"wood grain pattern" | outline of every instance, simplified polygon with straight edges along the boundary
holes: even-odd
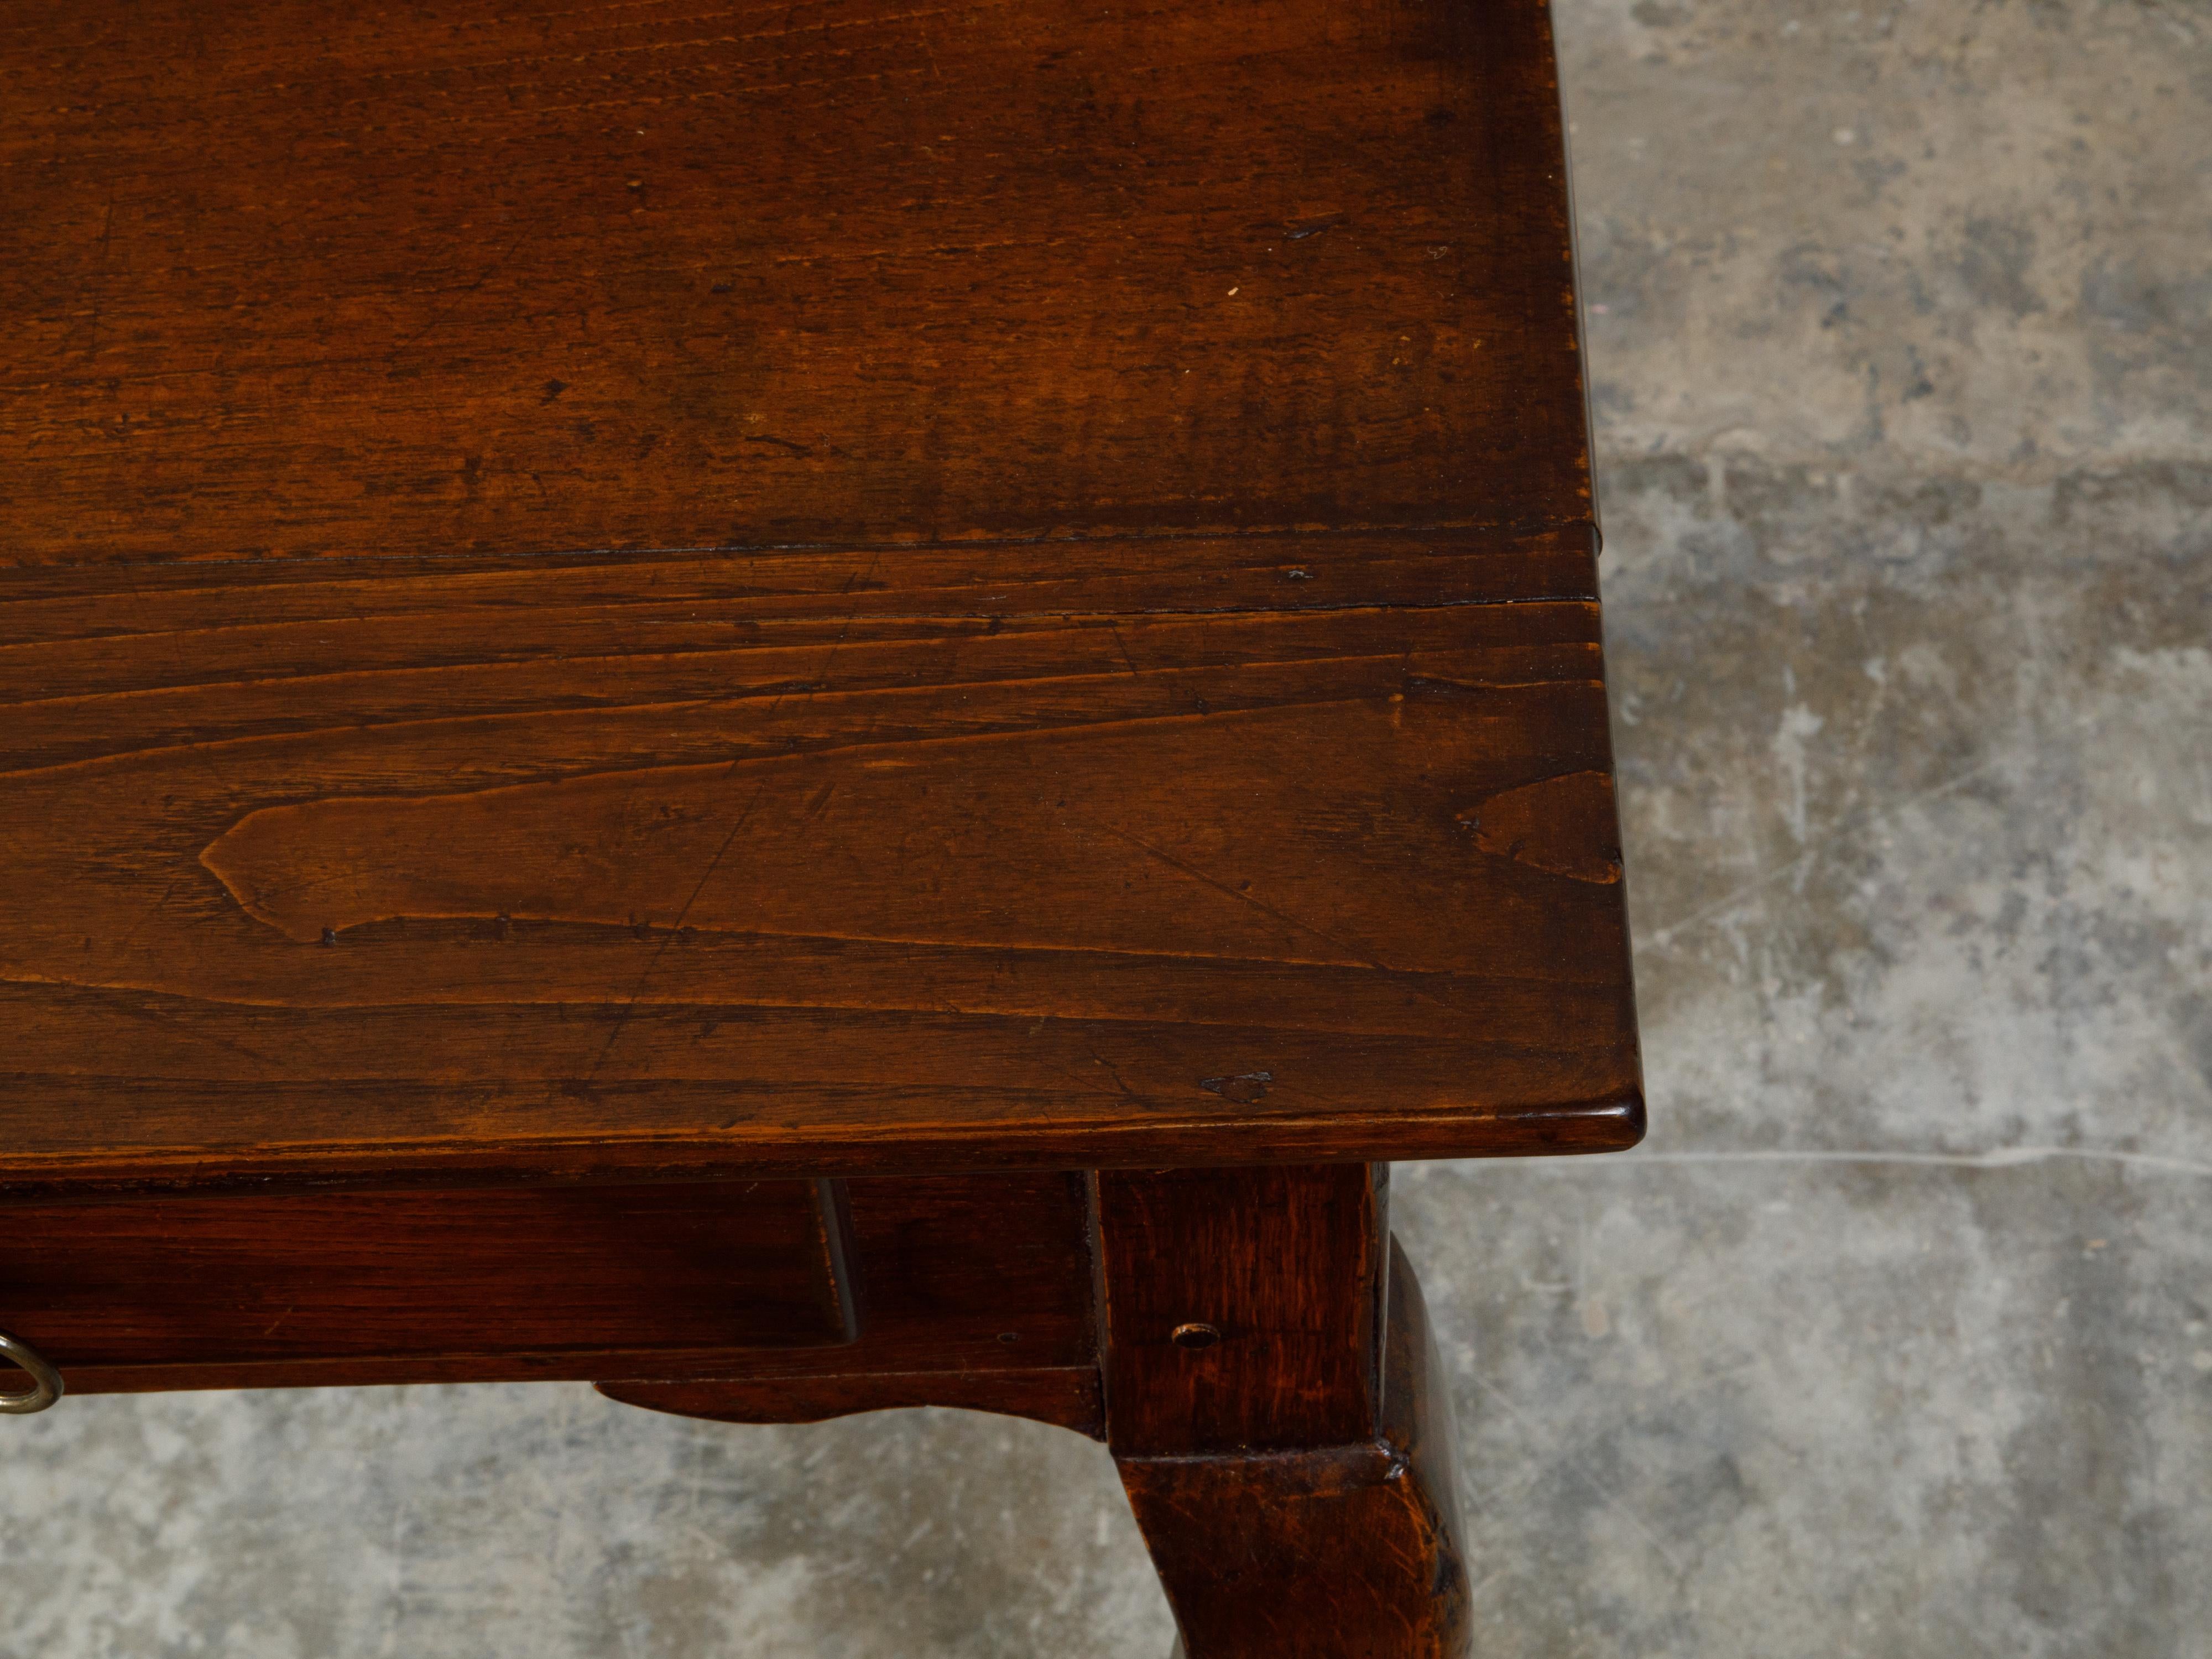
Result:
[[[654,1231],[699,1220],[726,1192],[719,1183],[668,1182],[628,1194],[623,1188],[522,1192],[574,1205],[584,1214],[613,1214],[596,1208],[591,1194],[607,1192],[644,1210],[645,1249],[630,1255],[620,1238],[593,1233],[599,1253],[580,1252],[586,1267],[573,1292],[588,1314],[595,1287],[646,1276],[634,1287],[645,1338],[627,1347],[512,1348],[490,1355],[470,1329],[448,1334],[447,1352],[363,1352],[318,1358],[300,1346],[201,1343],[189,1363],[70,1364],[71,1393],[514,1380],[715,1379],[765,1395],[792,1382],[793,1401],[816,1397],[846,1379],[857,1389],[878,1376],[931,1377],[952,1396],[969,1373],[1088,1371],[1097,1393],[1085,1184],[1074,1176],[1011,1175],[857,1181],[846,1186],[849,1248],[844,1255],[858,1334],[838,1346],[686,1346],[671,1339],[721,1316],[744,1288],[746,1258],[727,1250],[671,1275],[651,1247]],[[65,1255],[69,1239],[92,1240],[92,1255],[112,1270],[117,1316],[154,1298],[179,1261],[219,1250],[262,1201],[238,1195],[15,1207],[6,1213],[9,1237],[27,1238],[35,1229],[54,1234],[48,1255]],[[475,1282],[466,1257],[445,1263],[448,1277],[423,1276],[374,1314],[388,1327],[465,1292],[483,1296],[491,1309],[521,1306],[521,1297]],[[297,1282],[310,1269],[333,1304],[362,1293],[310,1253],[301,1263],[268,1262],[263,1290],[246,1281],[228,1287],[242,1298],[273,1295],[275,1281]],[[471,1225],[471,1196],[466,1189],[390,1195],[448,1228]],[[0,1253],[0,1328],[13,1329],[24,1305]],[[539,1318],[562,1318],[572,1292],[560,1286],[535,1288]],[[148,1224],[107,1237],[108,1213],[153,1212]],[[349,1204],[386,1202],[385,1195],[342,1200],[315,1225],[324,1235]],[[1066,1401],[1065,1381],[1045,1376],[1042,1386],[1049,1400]],[[105,1316],[96,1297],[79,1298],[82,1313],[96,1322]],[[325,1202],[313,1197],[284,1200],[313,1217]],[[130,1238],[153,1248],[133,1254]],[[243,1204],[245,1220],[226,1218]]]
[[[430,10],[88,0],[14,31],[0,59],[0,1317],[60,1357],[79,1390],[589,1375],[636,1403],[750,1421],[932,1401],[1019,1412],[1110,1437],[1195,1658],[1352,1652],[1443,1659],[1465,1631],[1452,1484],[1411,1273],[1386,1273],[1381,1158],[1614,1149],[1642,1133],[1559,102],[1541,0],[1208,0],[1130,12],[1069,0],[915,10],[874,0],[731,6],[463,0]]]
[[[1127,1167],[1613,1149],[1642,1130],[1556,87],[1544,9],[1534,0],[1218,0],[1129,14],[1071,0],[912,13],[872,0],[703,12],[661,1],[336,14],[300,0],[204,9],[95,0],[22,34],[0,87],[9,362],[0,386],[0,1202],[147,1190]]]
[[[35,1346],[82,1392],[104,1370],[388,1362],[401,1368],[466,1361],[473,1376],[514,1375],[507,1362],[528,1355],[521,1376],[541,1376],[549,1365],[603,1367],[610,1353],[646,1352],[678,1366],[728,1349],[847,1344],[857,1334],[841,1204],[830,1182],[756,1182],[142,1200],[15,1208],[0,1235],[0,1328]]]
[[[1387,1170],[1380,1166],[1342,1164],[1250,1169],[1104,1172],[1096,1177],[1109,1431],[1117,1455],[1173,1456],[1359,1443],[1374,1434],[1387,1239]],[[1205,1346],[1179,1346],[1176,1334],[1196,1325],[1212,1335]]]
[[[875,561],[817,555],[426,570],[305,584],[228,565],[147,595],[27,597],[5,659],[20,697],[5,726],[9,836],[0,860],[0,1028],[6,1030],[11,1123],[1,1183],[21,1193],[143,1182],[759,1171],[1524,1150],[1615,1146],[1636,1133],[1636,1070],[1620,889],[1559,869],[1615,840],[1590,553],[1540,537],[1515,546],[1298,538],[1300,565],[1229,563],[1248,544],[1121,545],[1088,577],[997,549]],[[1470,833],[1464,814],[1559,776],[1586,779],[1502,847]],[[1539,590],[1514,604],[1464,603],[1497,573]],[[1238,1099],[1208,1080],[1266,1076]]]
[[[267,0],[225,7],[89,0],[13,32],[0,92],[0,170],[7,177],[0,472],[11,556],[34,561],[901,542],[1144,531],[1569,521],[1589,516],[1555,82],[1537,0],[1284,0],[1263,9],[1218,0],[1133,11],[1069,0],[916,9],[879,0],[723,5],[468,1],[426,11]]]
[[[601,1382],[599,1392],[620,1402],[678,1415],[739,1424],[813,1422],[878,1410],[925,1407],[977,1410],[1041,1421],[1103,1440],[1105,1429],[1100,1375],[1095,1365],[1073,1367],[893,1373],[860,1372],[781,1378],[769,1382],[718,1380]]]
[[[1118,1458],[1118,1467],[1177,1620],[1182,1659],[1464,1659],[1472,1640],[1471,1596],[1448,1389],[1417,1280],[1394,1239],[1391,1243],[1380,1419],[1371,1434],[1345,1443],[1262,1453]]]

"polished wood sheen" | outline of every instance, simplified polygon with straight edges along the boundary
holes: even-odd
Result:
[[[598,1389],[610,1399],[672,1414],[734,1423],[807,1423],[883,1409],[922,1407],[956,1407],[1025,1418],[1104,1438],[1104,1420],[1099,1374],[1095,1364],[1054,1369],[1033,1368],[902,1373],[842,1371],[763,1382],[722,1378],[600,1382]]]
[[[289,1182],[641,1178],[1603,1150],[1640,1132],[1556,96],[1540,7],[1310,1],[1115,14],[1069,1],[922,15],[877,6],[335,12],[304,3],[152,11],[95,0],[26,37],[0,137],[12,203],[0,287],[13,352],[0,392],[0,1025],[11,1111],[0,1193]]]
[[[1124,9],[1073,0],[925,9],[884,0],[768,4],[470,3],[431,9],[88,0],[21,18],[10,37],[0,164],[7,168],[9,541],[24,560],[54,561],[858,543],[1581,520],[1589,514],[1554,82],[1541,8],[1526,0],[1283,0]]]
[[[1462,1659],[1468,1639],[1468,1599],[1449,1412],[1418,1283],[1388,1231],[1386,1171],[1359,1164],[1101,1174],[1097,1205],[1109,1443],[1176,1617],[1187,1659]]]
[[[955,1405],[1039,1419],[1103,1437],[1103,1396],[1093,1268],[1095,1244],[1087,1179],[1061,1175],[882,1178],[849,1182],[850,1277],[860,1310],[858,1339],[837,1350],[761,1349],[700,1363],[696,1357],[599,1372],[603,1390],[625,1401],[684,1414],[736,1421],[808,1421],[894,1406]]]
[[[562,562],[480,569],[349,568],[313,581],[230,565],[169,572],[153,594],[88,570],[70,599],[0,605],[0,625],[30,635],[1,655],[27,699],[10,713],[0,896],[8,969],[0,995],[16,1117],[0,1188],[253,1180],[857,1170],[882,1167],[1602,1149],[1637,1133],[1636,1067],[1591,559],[1554,537],[1489,546],[1304,537],[1288,548],[1158,541],[1103,549]]]
[[[431,8],[83,0],[0,25],[0,1325],[80,1390],[587,1376],[618,1401],[738,1423],[939,1404],[1025,1414],[1108,1441],[1194,1658],[1457,1656],[1468,1623],[1448,1425],[1412,1271],[1389,1255],[1386,1159],[1617,1150],[1643,1133],[1563,142],[1548,21],[1540,0],[1207,0],[1134,10],[1069,0],[917,9],[869,0],[750,5],[460,0]]]
[[[1382,1169],[1345,1164],[1215,1171],[1106,1172],[1098,1176],[1101,1298],[1108,1322],[1106,1369],[1111,1439],[1117,1449],[1157,1456],[1332,1444],[1358,1440],[1372,1425],[1387,1231],[1387,1190]]]
[[[1389,1256],[1388,1326],[1378,1414],[1369,1431],[1344,1443],[1264,1452],[1228,1449],[1198,1455],[1120,1456],[1120,1471],[1175,1612],[1188,1659],[1466,1659],[1471,1642],[1471,1599],[1449,1395],[1419,1284],[1394,1241]]]
[[[81,1394],[149,1387],[266,1385],[349,1376],[392,1381],[591,1378],[638,1362],[699,1365],[726,1350],[848,1344],[858,1334],[848,1223],[834,1182],[787,1182],[167,1199],[15,1206],[0,1218],[0,1328],[35,1346]]]

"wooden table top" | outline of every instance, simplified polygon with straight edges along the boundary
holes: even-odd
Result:
[[[1558,103],[1544,9],[1528,0],[959,6],[471,3],[427,10],[81,1],[15,34],[0,83],[0,313],[9,343],[0,387],[0,1193],[164,1185],[1137,1165],[1604,1149],[1632,1142],[1642,1120],[1596,605],[1595,553]]]

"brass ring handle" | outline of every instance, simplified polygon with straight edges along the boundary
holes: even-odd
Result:
[[[61,1398],[65,1389],[61,1374],[30,1346],[0,1331],[0,1361],[9,1362],[28,1376],[33,1386],[27,1389],[0,1393],[0,1414],[27,1414],[46,1410]]]

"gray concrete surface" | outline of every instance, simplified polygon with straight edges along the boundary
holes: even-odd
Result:
[[[2212,6],[2201,0],[1923,0],[1846,9],[1749,0],[1561,0],[1607,514],[1612,656],[1655,1131],[1645,1151],[1613,1162],[1401,1168],[1397,1212],[1449,1350],[1472,1475],[1477,1597],[1486,1656],[2212,1656]],[[556,1388],[83,1401],[0,1436],[0,1655],[6,1658],[278,1657],[1164,1655],[1171,1628],[1102,1452],[1053,1430],[957,1413],[903,1413],[807,1430],[733,1430],[656,1418]]]

